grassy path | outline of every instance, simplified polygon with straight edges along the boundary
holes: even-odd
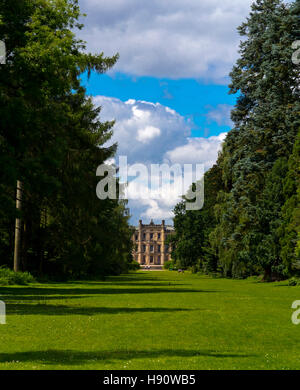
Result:
[[[7,325],[0,325],[0,369],[300,369],[300,327],[291,323],[292,301],[300,299],[300,287],[288,287],[285,283],[264,284],[255,282],[221,279],[212,279],[186,273],[182,275],[175,272],[146,272],[110,278],[103,282],[86,282],[55,284],[41,284],[23,287],[0,287],[0,299],[7,303]]]

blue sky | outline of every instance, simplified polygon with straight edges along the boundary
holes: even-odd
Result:
[[[82,83],[93,98],[95,105],[102,107],[100,120],[116,120],[113,136],[109,143],[118,142],[118,151],[114,162],[118,165],[118,156],[127,155],[129,164],[137,163],[146,165],[166,163],[173,164],[203,164],[206,170],[212,166],[216,160],[226,134],[231,129],[230,112],[236,102],[236,96],[228,94],[229,74],[238,57],[238,50],[240,39],[236,29],[248,16],[252,0],[153,0],[149,2],[138,0],[79,0],[80,9],[88,16],[81,18],[85,28],[77,35],[86,42],[87,50],[94,53],[104,52],[109,57],[119,52],[120,57],[115,66],[105,75],[92,74],[90,78],[82,75]],[[152,199],[128,202],[132,214],[131,223],[136,224],[139,218],[148,222],[152,217],[156,223],[163,219],[172,222],[172,209],[178,200],[168,198],[160,200]]]
[[[87,89],[87,93],[93,96],[101,95],[118,98],[124,102],[130,99],[159,103],[163,105],[171,108],[184,117],[191,120],[193,124],[191,128],[191,136],[198,136],[205,137],[219,134],[230,129],[228,116],[223,118],[223,121],[216,121],[215,118],[208,115],[213,109],[218,107],[220,104],[232,107],[235,103],[236,99],[236,95],[230,95],[228,86],[209,83],[204,83],[195,79],[184,79],[174,80],[165,78],[145,77],[134,77],[121,73],[117,73],[113,75],[98,75],[93,73],[89,80],[86,75],[82,77],[82,83]]]

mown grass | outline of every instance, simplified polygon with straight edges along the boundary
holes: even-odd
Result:
[[[300,299],[300,288],[288,286],[286,282],[267,284],[248,281],[207,278],[187,273],[181,274],[169,271],[157,272],[146,271],[110,278],[103,282],[78,282],[54,284],[36,284],[29,286],[16,286],[0,287],[0,299],[7,303],[7,325],[0,325],[0,369],[211,369],[300,369],[300,327],[291,323],[292,301]]]

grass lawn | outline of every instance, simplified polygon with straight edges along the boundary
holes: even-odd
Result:
[[[300,369],[300,325],[293,325],[291,321],[291,305],[294,300],[300,300],[300,287],[288,287],[286,282],[267,284],[246,280],[213,279],[201,276],[165,271],[141,271],[127,275],[109,278],[102,282],[81,282],[46,284],[35,284],[23,287],[0,287],[0,299],[7,303],[7,325],[0,325],[0,369],[231,369]]]

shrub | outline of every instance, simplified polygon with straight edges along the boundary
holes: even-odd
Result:
[[[132,262],[128,264],[128,270],[136,270],[140,269],[140,264],[136,261],[132,261]]]
[[[31,283],[35,282],[35,280],[31,274],[27,272],[15,272],[10,269],[1,266],[0,271],[0,285],[15,285],[13,284],[22,285],[28,285],[26,284]]]
[[[300,279],[295,277],[293,277],[288,280],[288,285],[291,286],[300,286]]]
[[[164,264],[163,268],[169,270],[170,270],[174,269],[174,265],[173,261],[166,261]]]

